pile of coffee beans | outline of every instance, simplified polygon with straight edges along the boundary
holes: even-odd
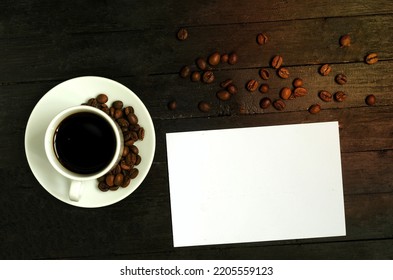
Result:
[[[84,105],[88,105],[100,109],[109,115],[118,125],[123,133],[124,145],[120,161],[112,170],[100,178],[98,180],[98,187],[101,191],[105,192],[109,190],[114,191],[120,187],[124,188],[129,186],[130,182],[138,176],[139,170],[136,168],[140,163],[142,159],[139,153],[139,148],[133,144],[138,141],[142,141],[145,136],[145,129],[138,124],[138,118],[132,106],[125,106],[121,100],[116,100],[109,107],[106,103],[108,102],[108,97],[106,94],[102,93],[93,98],[89,99]]]

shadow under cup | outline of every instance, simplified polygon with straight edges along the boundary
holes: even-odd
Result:
[[[53,167],[62,175],[72,180],[81,181],[96,179],[104,175],[108,172],[117,164],[120,159],[123,147],[123,142],[122,133],[117,125],[107,114],[96,108],[84,105],[69,108],[58,114],[51,122],[46,132],[45,139],[45,150],[48,158]]]

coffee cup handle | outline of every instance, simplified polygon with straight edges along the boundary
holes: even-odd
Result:
[[[80,200],[82,192],[82,183],[83,182],[79,181],[72,180],[71,183],[69,193],[69,197],[71,201],[73,201],[77,202]]]

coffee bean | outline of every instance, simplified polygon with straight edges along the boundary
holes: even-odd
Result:
[[[176,110],[177,106],[177,102],[174,100],[170,101],[167,105],[168,109],[171,110]]]
[[[229,54],[228,61],[229,64],[232,65],[236,64],[238,61],[238,55],[234,52],[233,52]]]
[[[259,104],[262,109],[267,109],[271,104],[271,99],[267,97],[265,97],[260,100],[260,104]]]
[[[136,166],[140,164],[142,159],[140,155],[136,155],[136,160],[135,164]]]
[[[285,100],[288,100],[290,97],[292,93],[291,89],[289,87],[285,87],[281,89],[280,93],[280,97]]]
[[[323,76],[325,76],[329,75],[332,69],[330,65],[329,64],[326,64],[322,65],[319,69],[319,73]]]
[[[311,114],[316,114],[320,112],[321,110],[321,106],[318,104],[314,104],[310,106],[308,110]]]
[[[129,176],[124,176],[123,184],[120,186],[123,188],[125,188],[130,185],[131,179],[131,177]]]
[[[280,68],[283,62],[283,60],[282,56],[278,55],[274,56],[271,62],[271,66],[276,69]]]
[[[191,75],[191,81],[196,82],[200,81],[201,79],[201,74],[197,71],[193,71]]]
[[[230,99],[231,98],[231,94],[227,91],[225,90],[221,90],[216,93],[217,98],[221,100],[222,101],[226,101]]]
[[[308,92],[306,88],[303,87],[299,87],[295,89],[293,93],[295,98],[300,97],[302,97],[306,95],[307,95]]]
[[[101,103],[102,104],[106,103],[108,100],[108,96],[105,94],[99,94],[96,98],[97,102]]]
[[[129,122],[125,119],[124,118],[120,118],[116,120],[120,127],[127,127],[129,126]]]
[[[258,34],[256,39],[258,44],[261,45],[263,45],[267,43],[268,41],[268,37],[265,33],[262,33]]]
[[[139,154],[139,150],[137,146],[134,145],[130,147],[131,152],[135,154]]]
[[[233,84],[229,84],[231,85],[227,86],[227,90],[229,93],[233,95],[237,93],[238,91],[237,87]]]
[[[94,98],[92,98],[88,100],[87,105],[94,107],[98,107],[98,101]]]
[[[270,73],[267,69],[263,68],[261,69],[260,69],[259,73],[260,77],[264,80],[268,80],[270,77]]]
[[[127,117],[129,124],[134,125],[138,123],[138,117],[133,113],[131,113],[127,115]]]
[[[343,47],[349,47],[351,44],[351,38],[349,34],[348,34],[341,36],[339,42],[340,42],[340,46]]]
[[[189,66],[183,66],[180,71],[179,74],[182,78],[188,78],[186,77],[190,76],[191,70]]]
[[[372,53],[368,54],[365,58],[365,62],[368,64],[374,64],[378,62],[378,57],[377,53]]]
[[[290,74],[288,69],[283,67],[282,67],[278,69],[277,73],[279,77],[285,79],[289,78]]]
[[[139,170],[137,168],[133,168],[130,173],[130,177],[131,179],[135,179],[138,175],[139,174]]]
[[[123,111],[120,109],[115,109],[114,116],[115,119],[118,119],[123,117]]]
[[[366,104],[370,106],[371,106],[375,105],[376,101],[376,97],[372,94],[371,94],[367,96],[365,100]]]
[[[181,41],[183,41],[187,39],[188,37],[188,33],[187,29],[183,28],[180,28],[177,33],[177,38]]]
[[[331,102],[333,99],[333,95],[329,92],[325,90],[323,90],[319,92],[319,95],[320,99],[324,101],[325,102]]]
[[[144,141],[143,140],[145,136],[145,129],[142,127],[141,127],[138,132],[138,140]]]
[[[123,102],[119,100],[115,101],[112,103],[112,106],[116,109],[122,109],[123,107]]]
[[[106,186],[107,185],[110,187],[114,185],[114,181],[115,175],[111,174],[108,174],[105,179]]]
[[[301,78],[297,78],[293,80],[293,83],[292,83],[295,88],[302,87],[303,85],[303,80]]]
[[[215,66],[219,64],[220,63],[220,59],[221,59],[220,53],[216,52],[213,53],[209,56],[208,61],[210,65]]]
[[[206,70],[207,68],[207,63],[205,59],[201,57],[196,60],[196,64],[200,70]]]
[[[277,100],[276,99],[273,103],[273,106],[276,110],[281,111],[285,109],[286,105],[284,101],[280,99]]]
[[[121,160],[120,165],[122,170],[131,170],[132,167],[128,164],[127,164],[125,160]]]
[[[220,60],[221,63],[227,63],[229,59],[229,55],[225,53],[226,54],[222,54]]]
[[[246,89],[251,92],[253,92],[257,90],[259,85],[257,81],[253,79],[249,81],[248,82],[246,86]]]
[[[123,109],[124,113],[126,116],[131,113],[134,113],[134,108],[132,106],[128,106]]]
[[[115,185],[119,186],[123,184],[124,175],[121,173],[120,173],[116,175],[114,179],[114,185]]]
[[[347,95],[342,91],[339,91],[334,94],[334,99],[338,102],[342,102],[346,99]]]
[[[98,187],[101,191],[105,192],[109,190],[109,187],[106,183],[102,181],[103,182],[99,182]]]
[[[211,110],[211,106],[208,102],[202,101],[198,103],[198,107],[200,111],[205,112],[205,113],[210,111]]]
[[[233,83],[233,80],[232,79],[228,79],[220,83],[220,85],[222,88],[226,88]]]
[[[347,83],[347,79],[346,75],[342,74],[337,74],[339,75],[336,75],[335,79],[336,83],[340,84],[341,85],[345,85],[343,84]]]
[[[124,146],[123,148],[122,157],[126,157],[130,152],[130,148],[128,146]]]
[[[264,83],[260,85],[259,91],[262,93],[267,93],[269,90],[269,85],[265,83]]]
[[[214,73],[213,72],[209,70],[209,71],[204,72],[202,78],[203,82],[208,84],[212,83],[215,79]]]

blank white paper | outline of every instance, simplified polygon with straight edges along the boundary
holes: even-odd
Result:
[[[295,239],[339,236],[346,235],[338,122],[318,123],[274,126],[171,133],[166,134],[173,237],[174,247]]]

